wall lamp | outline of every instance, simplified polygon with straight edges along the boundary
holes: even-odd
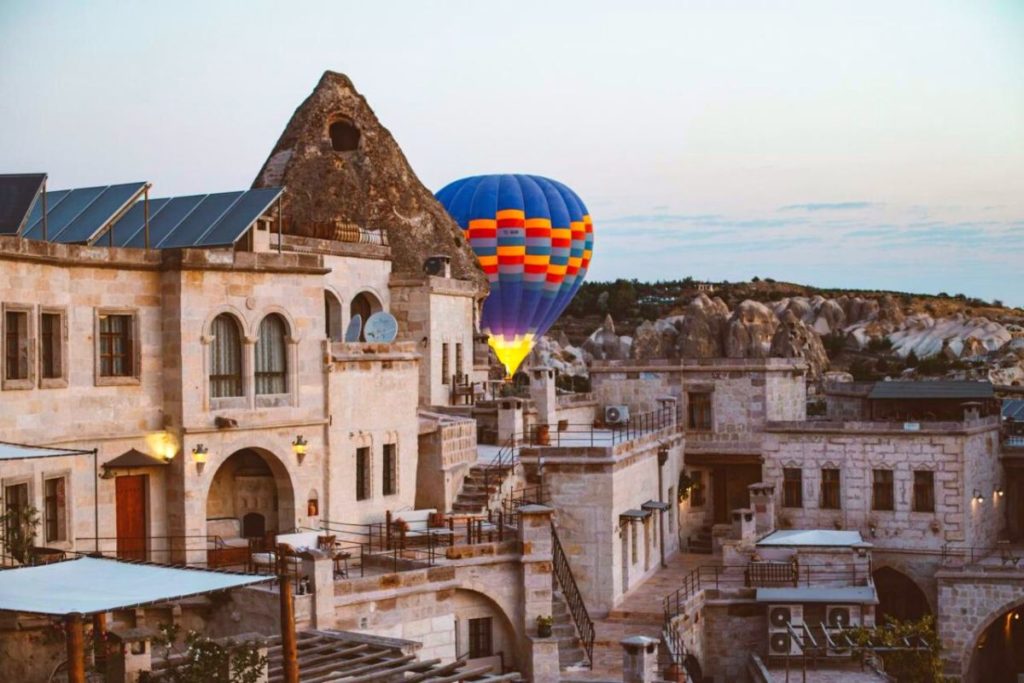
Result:
[[[308,448],[308,442],[302,435],[298,435],[292,443],[292,449],[296,456],[300,465],[303,460]]]
[[[978,503],[984,503],[984,497],[981,493],[979,489],[974,489],[972,493],[974,501]]]
[[[995,496],[1000,497],[1004,496],[1004,491],[1002,487],[998,486],[996,486],[993,492]]]
[[[208,456],[208,450],[203,443],[198,443],[192,450],[192,457],[197,469],[197,473],[201,474],[203,472]]]

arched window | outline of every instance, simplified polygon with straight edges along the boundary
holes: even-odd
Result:
[[[346,119],[340,119],[330,124],[329,129],[329,134],[334,151],[343,152],[353,151],[358,149],[360,138],[360,131],[352,122]]]
[[[382,306],[378,299],[372,293],[364,291],[356,295],[352,300],[350,306],[350,320],[357,315],[361,316],[361,321],[365,328],[365,324],[371,315],[382,310]],[[365,335],[361,332],[360,337],[360,341],[365,341]]]
[[[211,347],[210,394],[212,398],[234,397],[243,396],[241,334],[237,321],[230,314],[221,314],[213,321],[212,330],[214,338]]]
[[[259,335],[255,348],[256,364],[255,375],[255,387],[257,395],[286,393],[287,360],[286,347],[287,325],[281,315],[271,314],[264,318],[259,327]]]
[[[324,291],[325,309],[325,331],[327,339],[331,341],[343,341],[342,315],[342,306],[338,299],[329,291]]]

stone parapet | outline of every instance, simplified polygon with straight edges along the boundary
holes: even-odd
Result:
[[[873,421],[842,421],[820,420],[788,421],[769,421],[765,423],[765,431],[776,433],[819,433],[823,434],[836,433],[849,435],[858,434],[897,434],[907,436],[913,436],[919,434],[974,434],[1000,428],[1000,416],[991,416],[973,420],[965,421],[903,422]],[[907,428],[912,423],[913,428]]]

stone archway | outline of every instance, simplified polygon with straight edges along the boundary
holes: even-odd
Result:
[[[879,601],[875,617],[880,624],[886,616],[903,621],[919,619],[932,613],[926,594],[910,576],[892,567],[885,566],[875,570],[872,575]]]
[[[471,632],[474,621],[478,627],[481,620],[489,620],[488,626],[490,642],[490,653],[488,657],[500,658],[502,664],[508,669],[515,670],[518,665],[517,632],[513,623],[505,611],[496,601],[486,594],[476,590],[464,588],[456,588],[452,598],[452,609],[455,620],[457,656],[471,657],[477,653],[471,652]]]
[[[383,307],[380,300],[374,293],[364,290],[355,295],[350,304],[350,320],[357,315],[360,316],[365,329],[365,324],[369,317],[375,313],[382,311]],[[360,334],[360,341],[365,341],[365,337],[362,331]]]
[[[218,536],[227,541],[243,538],[248,534],[257,535],[291,530],[296,520],[296,503],[294,489],[288,471],[280,460],[269,451],[259,448],[244,448],[236,451],[226,458],[213,475],[206,498],[207,533]]]
[[[1015,604],[999,612],[988,620],[981,630],[970,650],[967,672],[964,680],[968,683],[1016,683],[1024,673],[1024,597]]]

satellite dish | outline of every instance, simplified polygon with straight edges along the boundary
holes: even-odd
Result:
[[[397,335],[398,328],[396,319],[389,313],[381,311],[372,315],[368,319],[365,328],[365,337],[368,342],[387,343],[393,342]]]
[[[362,318],[360,314],[355,314],[347,327],[344,337],[344,341],[348,343],[357,342],[359,341],[363,326],[362,325]]]

